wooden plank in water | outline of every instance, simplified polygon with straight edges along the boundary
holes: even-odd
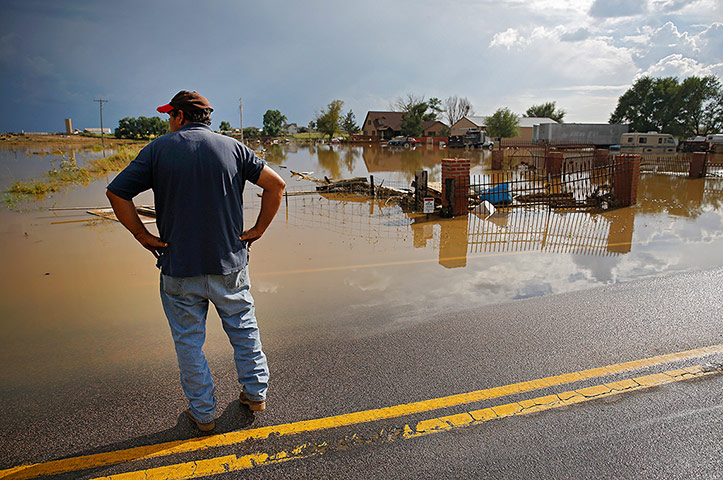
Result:
[[[115,221],[119,221],[111,208],[104,208],[100,209],[87,210],[87,213],[101,217],[107,219]],[[139,211],[139,216],[142,222],[142,223],[146,224],[155,222],[155,218],[147,215],[146,213],[142,213],[141,210],[148,210],[140,207],[136,209]],[[153,213],[155,216],[155,212],[153,209]]]

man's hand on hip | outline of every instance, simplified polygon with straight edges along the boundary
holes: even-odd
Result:
[[[158,237],[154,235],[147,231],[143,231],[136,235],[134,235],[136,239],[141,245],[152,253],[157,258],[160,256],[159,249],[166,248],[168,245],[168,243],[164,242]]]
[[[247,248],[249,249],[254,241],[258,240],[262,236],[263,232],[261,232],[255,227],[250,229],[243,232],[239,239],[247,242]]]

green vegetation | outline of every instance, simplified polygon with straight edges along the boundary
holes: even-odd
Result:
[[[282,115],[279,110],[267,110],[263,117],[263,129],[265,134],[271,136],[276,136],[280,135],[283,125],[287,120],[286,116]]]
[[[563,124],[563,119],[566,113],[563,109],[556,109],[556,102],[553,101],[538,105],[534,105],[528,108],[524,116],[531,117],[549,118]]]
[[[227,121],[221,121],[220,123],[219,130],[223,132],[229,131],[232,129],[230,123]]]
[[[508,138],[516,136],[518,131],[519,117],[506,107],[498,109],[492,116],[486,118],[486,130],[491,137]]]
[[[138,139],[148,139],[165,134],[169,132],[169,123],[156,116],[150,118],[143,116],[137,118],[133,117],[126,117],[120,120],[118,126],[115,130],[115,138]]]
[[[315,123],[319,132],[329,136],[330,141],[336,133],[341,130],[340,119],[340,113],[343,105],[343,101],[337,99],[328,104],[327,109],[322,111],[317,115]]]
[[[407,94],[406,99],[398,98],[392,106],[394,110],[402,112],[401,134],[407,136],[421,136],[423,133],[423,122],[437,120],[438,115],[443,112],[441,99],[435,98],[431,98],[425,101],[424,98],[411,94]]]
[[[352,110],[349,111],[344,117],[341,122],[341,127],[343,132],[350,136],[358,133],[360,130],[359,126],[356,123],[354,114]]]
[[[64,154],[63,159],[57,167],[49,171],[43,179],[24,182],[14,182],[8,191],[9,197],[5,199],[9,206],[20,197],[29,196],[41,198],[50,193],[58,191],[68,186],[81,184],[86,185],[92,181],[108,173],[121,170],[133,160],[144,145],[120,146],[117,152],[107,157],[90,160],[85,167],[78,167],[74,161]]]
[[[610,118],[610,123],[630,123],[631,131],[641,132],[656,131],[662,133],[669,133],[680,138],[684,138],[696,135],[704,135],[723,131],[723,88],[719,79],[712,75],[702,77],[689,77],[680,83],[676,77],[653,78],[646,76],[640,78],[619,98],[616,108]]]

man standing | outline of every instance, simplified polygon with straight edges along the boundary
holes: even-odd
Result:
[[[252,243],[263,235],[279,208],[285,186],[284,180],[250,149],[233,139],[214,133],[209,126],[212,109],[207,99],[196,92],[180,91],[168,104],[156,108],[160,113],[168,113],[171,133],[158,138],[146,146],[130,164],[108,186],[107,195],[117,217],[141,245],[153,253],[161,270],[160,287],[161,300],[174,339],[183,390],[189,401],[188,415],[201,431],[210,431],[215,427],[214,416],[216,407],[215,388],[202,347],[205,340],[205,324],[209,301],[214,304],[234,350],[234,358],[241,388],[240,403],[255,411],[264,410],[269,376],[266,357],[262,350],[248,274],[248,252]],[[132,198],[149,189],[153,190],[160,239],[150,233],[139,219]],[[243,192],[246,180],[263,188],[261,209],[254,227],[243,230]]]

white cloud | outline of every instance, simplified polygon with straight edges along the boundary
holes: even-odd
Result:
[[[682,79],[691,76],[701,76],[712,75],[723,76],[723,63],[708,65],[702,64],[691,58],[687,58],[680,54],[672,54],[666,57],[664,57],[641,74],[657,77],[663,77],[674,76]]]
[[[490,48],[498,46],[506,48],[509,50],[514,47],[520,49],[524,48],[529,42],[528,40],[523,37],[515,28],[508,28],[506,31],[495,34],[489,46]]]

